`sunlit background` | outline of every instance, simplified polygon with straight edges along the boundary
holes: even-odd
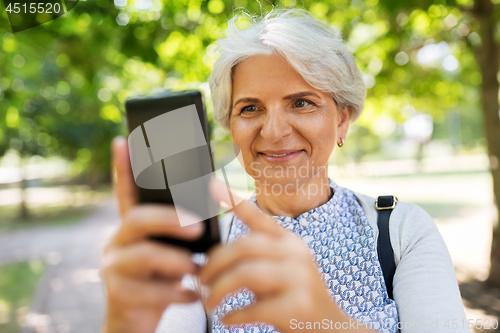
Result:
[[[500,318],[500,289],[500,275],[490,277],[490,257],[493,227],[497,219],[491,172],[498,169],[498,159],[488,157],[488,147],[499,147],[500,141],[486,141],[484,116],[487,112],[481,93],[485,86],[498,95],[499,71],[485,84],[484,80],[489,68],[498,70],[498,65],[481,66],[483,45],[500,45],[499,0],[464,0],[454,1],[332,0],[328,1],[166,0],[83,0],[64,16],[29,30],[12,33],[5,6],[1,4],[0,33],[0,332],[99,332],[104,311],[104,299],[98,267],[101,247],[119,223],[110,177],[110,142],[115,135],[127,135],[124,104],[128,97],[165,88],[197,88],[204,93],[213,141],[229,141],[229,134],[213,121],[212,103],[207,82],[216,55],[214,41],[223,36],[224,25],[237,7],[258,15],[277,5],[305,8],[340,32],[356,58],[368,91],[365,108],[360,119],[352,125],[343,148],[334,149],[329,176],[342,186],[373,196],[395,194],[402,200],[417,203],[433,217],[449,249],[456,271],[467,316],[489,329],[474,328],[474,332],[491,331]],[[493,40],[484,40],[485,16],[493,21]],[[496,260],[500,263],[500,253],[493,253]]]

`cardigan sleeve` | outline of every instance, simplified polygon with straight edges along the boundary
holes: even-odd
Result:
[[[452,333],[465,332],[470,333],[452,261],[445,243],[436,225],[428,213],[416,204],[399,201],[390,217],[389,231],[396,264],[396,269],[393,282],[393,293],[400,321],[401,333],[430,332],[443,333],[448,332]],[[378,238],[377,213],[375,206],[375,198],[356,192],[355,193],[374,231],[374,236]]]
[[[192,303],[174,303],[169,305],[165,310],[156,328],[155,333],[206,333],[207,325],[206,315],[201,301],[199,300]],[[183,286],[191,289],[195,289],[192,280],[192,276],[185,276],[182,282]]]
[[[393,282],[393,293],[399,315],[401,333],[426,332],[470,332],[465,314],[461,297],[453,265],[446,245],[434,222],[427,212],[415,204],[399,202],[391,217],[391,242],[395,251],[397,266]]]

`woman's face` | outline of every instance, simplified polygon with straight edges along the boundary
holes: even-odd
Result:
[[[347,109],[340,113],[332,97],[311,87],[293,68],[285,59],[276,54],[253,56],[241,62],[234,68],[233,77],[232,106],[230,121],[233,142],[240,147],[246,172],[257,181],[275,184],[303,183],[318,173],[320,167],[326,167],[330,156],[337,142],[348,133],[349,113]]]

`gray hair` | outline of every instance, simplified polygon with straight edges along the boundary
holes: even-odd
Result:
[[[216,41],[219,57],[214,63],[209,82],[214,108],[214,118],[223,127],[229,130],[229,118],[231,111],[232,85],[232,78],[233,68],[242,61],[249,57],[256,55],[265,55],[276,53],[284,57],[306,82],[314,88],[332,96],[334,100],[340,108],[349,107],[351,121],[355,121],[360,115],[363,109],[366,95],[366,88],[360,72],[350,51],[343,43],[340,34],[336,32],[326,23],[318,19],[306,10],[297,8],[291,9],[275,8],[264,16],[257,17],[244,12],[243,17],[236,15],[229,19],[225,37]],[[243,29],[238,28],[240,21],[250,23],[250,27]]]

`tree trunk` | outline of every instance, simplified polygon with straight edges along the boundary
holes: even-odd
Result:
[[[96,158],[97,154],[94,152],[92,152],[92,158],[91,158],[89,167],[87,173],[87,184],[90,188],[93,191],[97,190],[99,183],[99,178],[100,174],[99,173],[99,168],[97,164]]]
[[[26,190],[27,186],[26,173],[23,156],[21,152],[20,155],[20,161],[21,179],[20,186],[21,194],[21,198],[20,209],[18,219],[22,221],[22,220],[26,220],[30,218],[30,216],[26,201]]]
[[[494,224],[490,260],[491,258],[491,266],[487,282],[490,286],[500,287],[500,215],[498,212],[500,206],[500,126],[499,83],[497,77],[500,65],[500,46],[494,36],[497,23],[495,19],[495,7],[490,0],[476,0],[472,11],[474,15],[480,22],[480,29],[479,33],[482,41],[482,44],[475,52],[482,76],[481,94],[485,134],[487,141],[490,164],[490,169],[493,180],[493,185],[494,199],[497,209],[496,220]]]

